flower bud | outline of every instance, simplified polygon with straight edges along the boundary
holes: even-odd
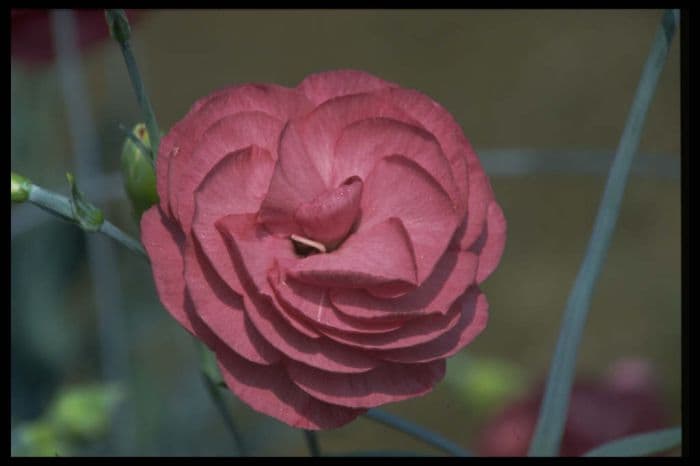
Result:
[[[121,163],[125,189],[134,209],[134,215],[138,221],[144,211],[159,201],[156,186],[155,172],[149,154],[151,149],[149,136],[144,123],[138,123],[131,132],[132,137],[127,138],[122,148]]]
[[[31,189],[31,181],[24,177],[16,173],[11,172],[11,201],[20,203],[26,201],[29,197],[29,193]]]
[[[125,11],[122,9],[109,9],[104,12],[111,36],[120,43],[124,43],[130,39],[130,26]]]
[[[78,189],[73,175],[67,172],[66,176],[71,189],[71,209],[73,214],[74,220],[78,223],[80,227],[87,231],[94,232],[99,231],[104,221],[104,216],[101,210],[92,204],[85,200],[84,195]]]

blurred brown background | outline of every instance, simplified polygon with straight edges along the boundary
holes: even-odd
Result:
[[[309,73],[338,68],[357,68],[428,94],[452,112],[484,162],[509,224],[509,237],[501,265],[484,286],[492,309],[487,330],[450,363],[447,380],[428,396],[387,407],[391,411],[423,424],[468,448],[477,429],[509,397],[547,373],[568,293],[581,262],[605,182],[604,171],[582,174],[571,166],[587,166],[586,153],[614,153],[641,71],[662,14],[660,10],[492,10],[348,11],[156,10],[145,13],[133,26],[132,43],[161,127],[166,129],[184,115],[193,101],[227,84],[268,81],[293,87]],[[654,366],[673,422],[680,422],[680,126],[679,39],[675,38],[645,125],[639,154],[655,156],[652,170],[631,175],[615,235],[594,298],[577,365],[580,375],[599,376],[613,359],[624,356],[646,357]],[[101,377],[94,302],[82,233],[31,206],[12,206],[12,425],[40,416],[58,386]],[[195,350],[189,338],[158,304],[146,263],[117,248],[124,308],[120,310],[126,336],[115,349],[129,361],[122,380],[128,394],[124,405],[130,419],[121,424],[122,439],[91,450],[100,454],[173,455],[233,455],[230,441],[198,378]],[[65,112],[54,64],[34,71],[12,62],[12,168],[43,186],[66,193],[64,172],[74,170]],[[121,141],[120,122],[129,127],[142,119],[117,44],[108,41],[83,53],[89,96],[100,139],[102,167],[106,174],[118,170]],[[263,455],[306,455],[301,434],[253,412],[229,397],[251,453]],[[374,449],[435,450],[362,418],[344,428],[319,434],[325,452]],[[511,390],[489,402],[462,394],[471,360],[498,360],[515,373]],[[115,192],[102,203],[113,222],[135,235],[138,231],[117,180],[92,189]],[[513,168],[497,156],[505,150],[514,151],[509,163],[542,150],[561,155],[560,169],[532,170],[527,160]]]

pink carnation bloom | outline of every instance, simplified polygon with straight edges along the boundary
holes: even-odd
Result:
[[[594,448],[603,444],[626,436],[669,427],[669,420],[649,365],[641,360],[620,360],[613,366],[604,381],[579,381],[574,385],[559,456],[579,456]],[[480,433],[476,451],[483,456],[526,456],[534,432],[544,388],[540,386],[537,390],[526,397],[508,406],[485,426]]]
[[[258,83],[226,88],[199,100],[162,140],[157,161],[157,184],[160,203],[145,213],[141,221],[142,239],[151,260],[157,290],[163,304],[179,323],[214,351],[227,386],[254,409],[293,426],[308,429],[327,429],[345,425],[369,408],[426,394],[444,377],[445,361],[474,339],[486,326],[488,304],[478,285],[495,270],[505,245],[506,223],[479,160],[450,113],[427,96],[359,71],[333,71],[308,76],[295,89]]]

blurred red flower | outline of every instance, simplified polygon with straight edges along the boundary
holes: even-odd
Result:
[[[11,56],[25,64],[31,66],[46,65],[51,63],[55,57],[55,48],[52,35],[50,9],[11,9]],[[109,31],[106,23],[103,9],[74,9],[79,49],[83,50],[109,37]],[[136,19],[141,13],[137,10],[125,10],[130,21]]]
[[[651,431],[669,426],[668,414],[663,405],[650,365],[644,361],[633,359],[625,359],[614,364],[606,377],[600,381],[577,381],[574,386],[570,402],[568,416],[559,456],[579,456],[600,445],[629,435]],[[541,384],[538,389],[524,398],[509,405],[485,426],[478,437],[476,451],[481,456],[526,456],[539,413],[544,388]]]

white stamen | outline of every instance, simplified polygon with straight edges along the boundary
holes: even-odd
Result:
[[[303,237],[296,235],[292,234],[290,237],[292,240],[310,247],[316,249],[322,253],[326,253],[326,248],[323,244]]]

